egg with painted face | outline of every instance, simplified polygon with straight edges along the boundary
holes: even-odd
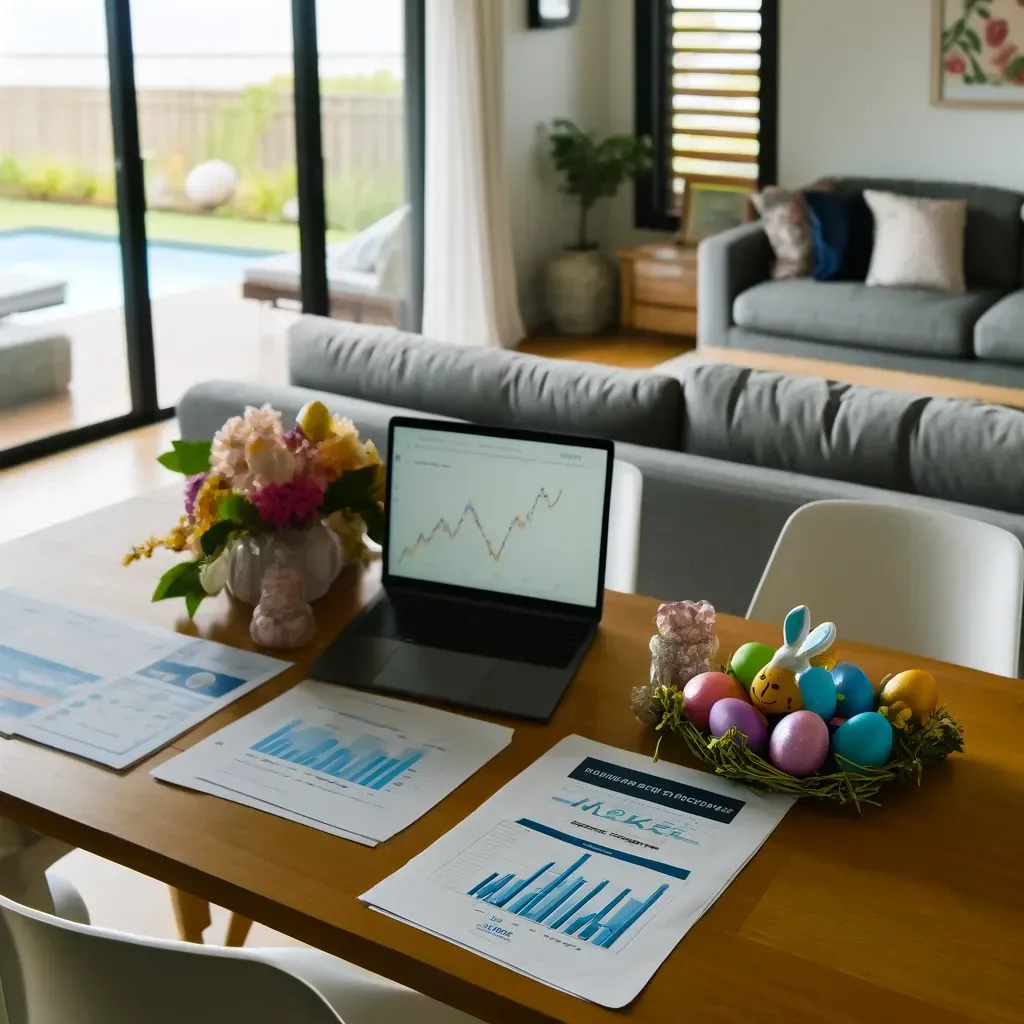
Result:
[[[783,714],[803,709],[804,705],[803,698],[795,675],[791,670],[779,667],[767,666],[758,673],[750,687],[750,696],[754,706],[766,714]]]

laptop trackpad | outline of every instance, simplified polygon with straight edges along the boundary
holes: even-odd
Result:
[[[373,681],[375,688],[410,694],[438,701],[467,705],[476,704],[474,698],[479,692],[481,682],[494,665],[493,659],[434,648],[409,644],[399,644],[397,650]]]

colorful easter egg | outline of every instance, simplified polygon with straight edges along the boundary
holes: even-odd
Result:
[[[763,669],[756,677],[750,687],[750,697],[754,705],[765,714],[782,714],[803,709],[803,699],[794,673],[788,669],[770,666]]]
[[[772,733],[769,746],[769,756],[771,763],[781,770],[797,777],[805,777],[815,774],[825,761],[829,751],[829,734],[827,726],[822,718],[810,711],[801,710],[785,716],[779,721]]]
[[[928,672],[921,670],[908,670],[894,676],[886,682],[881,691],[880,702],[884,706],[893,707],[898,711],[905,707],[910,709],[916,722],[922,724],[930,718],[938,703],[938,687],[936,681]]]
[[[880,767],[888,761],[893,745],[893,730],[887,719],[876,712],[868,712],[854,716],[842,724],[832,736],[832,749],[835,755],[854,763],[854,767],[840,762],[842,769],[851,773],[858,773],[857,766]]]
[[[827,722],[837,713],[837,694],[835,681],[831,672],[824,667],[813,667],[798,675],[797,680],[805,709],[813,712]]]
[[[710,711],[709,726],[711,734],[716,737],[720,737],[734,727],[747,738],[747,747],[756,754],[763,755],[768,746],[768,723],[764,715],[745,700],[730,697],[717,701]]]
[[[840,662],[832,670],[836,691],[839,698],[836,714],[845,719],[850,719],[855,716],[875,709],[875,691],[866,673],[855,664]]]
[[[732,697],[748,703],[748,698],[744,689],[733,676],[720,672],[707,672],[694,677],[685,684],[683,691],[686,712],[691,722],[702,732],[708,732],[710,713],[715,703],[723,698]]]
[[[322,441],[330,434],[332,419],[331,413],[323,403],[315,400],[306,404],[300,411],[296,420],[297,424],[309,440],[315,443]]]
[[[740,682],[745,688],[749,688],[757,675],[771,660],[775,653],[775,649],[763,643],[751,642],[740,646],[733,655],[729,667],[730,671]]]

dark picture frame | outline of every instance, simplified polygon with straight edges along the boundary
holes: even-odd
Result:
[[[580,0],[527,0],[528,16],[528,24],[531,29],[548,29],[572,26],[578,20],[580,5]]]

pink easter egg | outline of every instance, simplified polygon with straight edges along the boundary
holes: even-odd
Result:
[[[702,732],[708,732],[710,713],[715,703],[725,698],[736,698],[749,704],[749,699],[744,688],[733,676],[720,672],[706,672],[693,677],[684,685],[683,692],[686,712],[692,723]]]
[[[734,727],[747,738],[747,747],[756,754],[763,755],[768,745],[768,723],[764,714],[747,702],[730,697],[717,701],[712,708],[709,717],[709,726],[711,734],[716,737],[722,737],[730,728]]]
[[[778,724],[772,733],[769,746],[769,756],[771,763],[781,770],[797,777],[805,777],[815,774],[822,766],[829,752],[829,731],[825,721],[813,712],[802,710],[786,715]]]

